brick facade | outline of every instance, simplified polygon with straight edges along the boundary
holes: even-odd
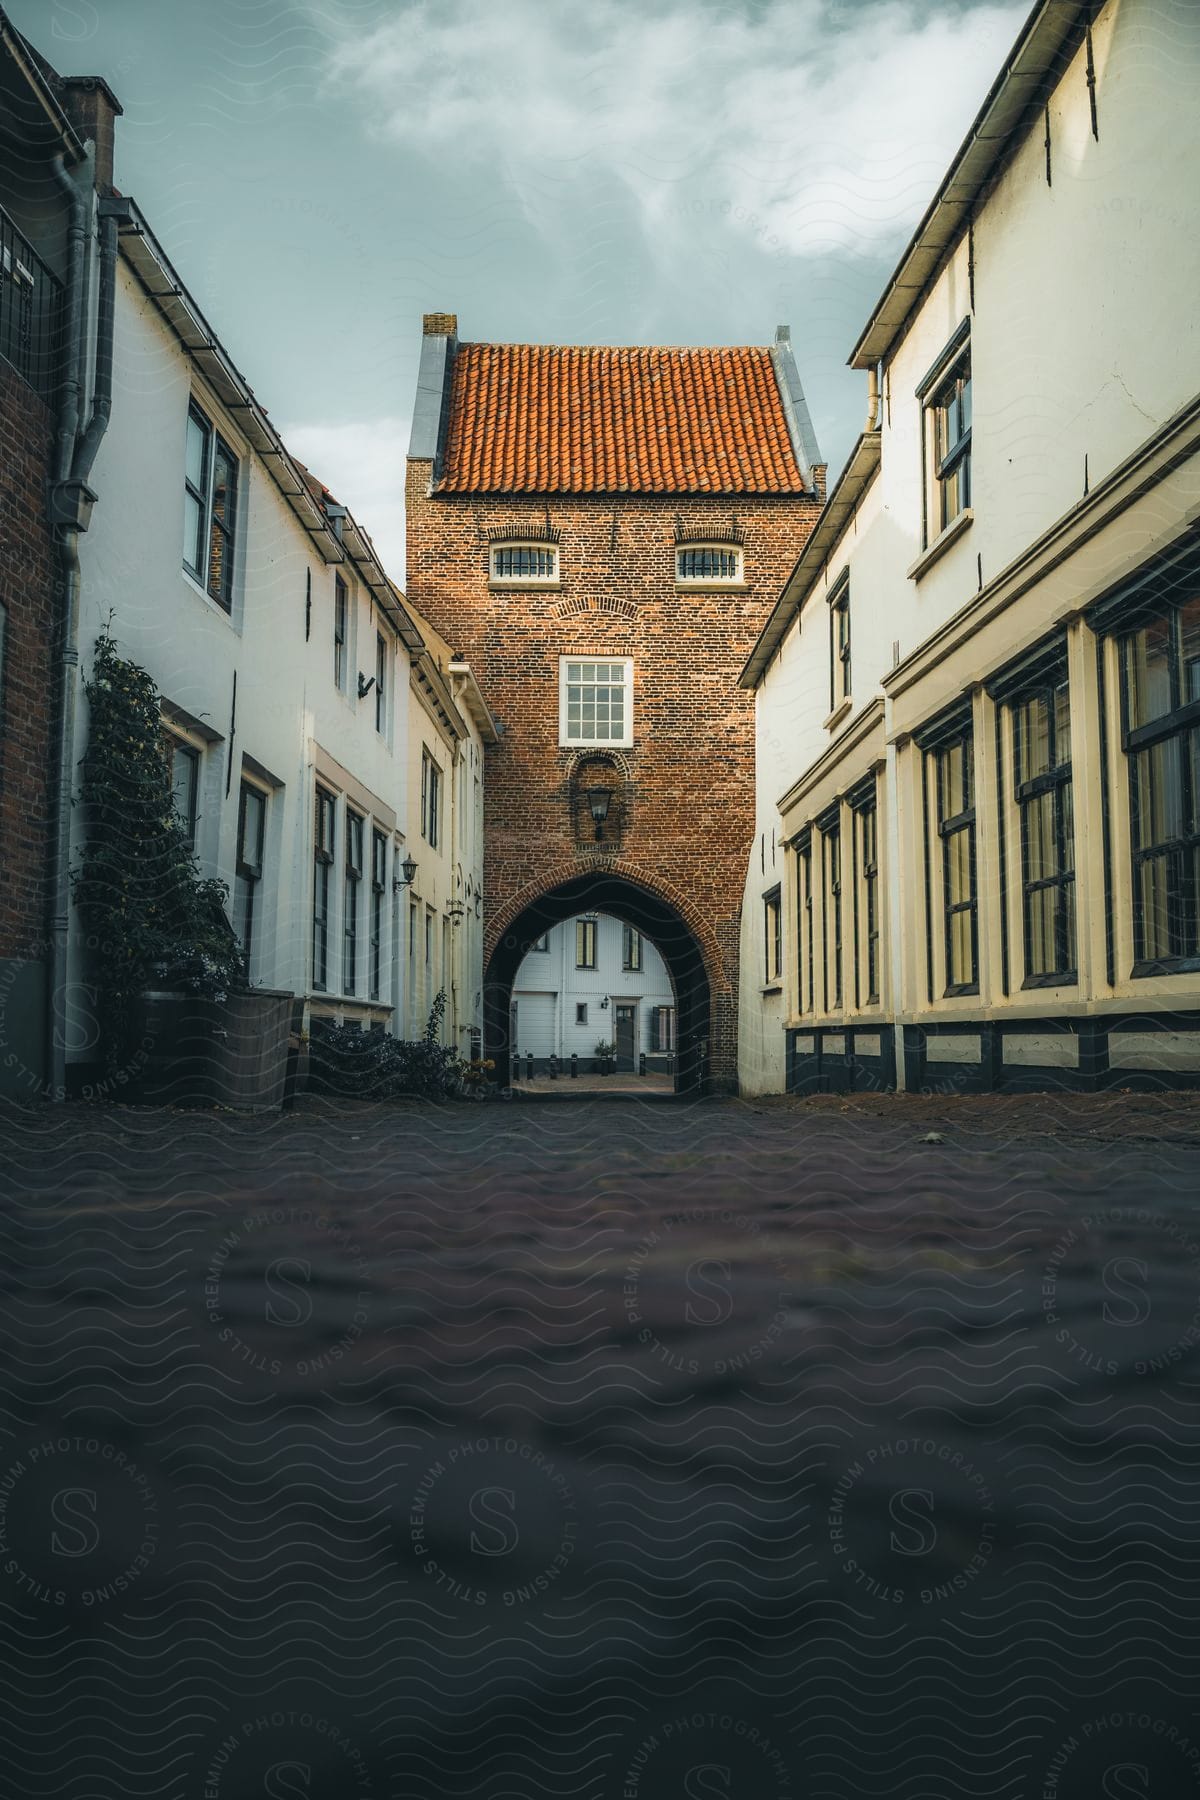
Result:
[[[5,608],[3,665],[0,690],[0,833],[3,891],[0,926],[0,1093],[31,1094],[41,1078],[46,917],[46,863],[53,813],[52,727],[54,708],[54,645],[57,556],[46,514],[49,467],[52,450],[52,419],[47,405],[9,364],[0,359],[0,602]]]
[[[706,1075],[716,1087],[735,1082],[740,907],[754,816],[754,707],[736,677],[820,510],[820,497],[789,495],[463,495],[432,492],[433,462],[410,459],[407,480],[407,588],[414,603],[472,666],[504,736],[488,754],[485,789],[485,964],[530,902],[574,876],[620,877],[644,887],[674,910],[698,944],[712,998]],[[559,657],[568,654],[632,657],[634,664],[634,747],[604,751],[559,746]],[[489,544],[497,535],[542,536],[558,534],[561,583],[556,589],[489,590]],[[676,538],[738,539],[743,543],[745,591],[710,593],[675,589]],[[580,791],[607,757],[615,799],[599,845]]]

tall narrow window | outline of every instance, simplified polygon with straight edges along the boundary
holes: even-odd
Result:
[[[814,905],[812,843],[810,833],[805,832],[797,844],[797,927],[798,953],[798,1007],[801,1012],[813,1012],[815,1008],[814,961]]]
[[[976,841],[972,726],[965,721],[959,733],[935,750],[937,825],[941,848],[944,924],[944,945],[947,995],[978,991],[978,943]]]
[[[1050,979],[1074,982],[1076,966],[1075,886],[1069,689],[1065,677],[1021,695],[1012,703],[1015,791],[1020,814],[1025,985],[1040,985]]]
[[[821,826],[823,864],[826,990],[826,1008],[830,1011],[841,1009],[843,1002],[843,969],[841,839],[840,822],[834,814]]]
[[[318,786],[315,803],[314,861],[313,932],[313,988],[318,991],[326,991],[328,987],[329,934],[331,881],[335,844],[335,797]]]
[[[235,928],[240,939],[248,975],[254,972],[256,954],[255,935],[258,887],[262,877],[267,796],[252,783],[242,782],[240,791],[235,896]]]
[[[387,644],[383,634],[376,632],[375,692],[375,727],[377,732],[382,735],[386,734],[387,716]]]
[[[851,694],[851,645],[850,590],[848,580],[843,580],[837,587],[830,602],[830,712],[834,713]]]
[[[175,817],[190,846],[194,849],[198,814],[199,783],[201,758],[198,749],[167,733],[165,744],[170,771]]]
[[[421,833],[431,847],[437,848],[440,840],[441,770],[427,748],[422,757],[421,800]]]
[[[186,434],[183,563],[186,570],[225,611],[231,611],[239,461],[196,403],[189,406]]]
[[[596,966],[596,934],[597,920],[581,918],[576,921],[576,968],[594,970]]]
[[[372,836],[371,930],[370,937],[370,999],[378,1001],[382,996],[383,947],[385,930],[388,856],[387,836],[376,830]]]
[[[1190,598],[1122,637],[1123,743],[1128,768],[1132,841],[1135,976],[1193,964],[1200,956],[1200,598]]]
[[[334,652],[334,672],[335,686],[344,692],[346,685],[348,616],[348,593],[346,585],[341,576],[335,574],[335,595],[333,636]]]
[[[358,992],[361,888],[364,871],[364,818],[348,810],[346,816],[345,876],[343,914],[343,992],[353,994]]]
[[[626,923],[622,929],[622,966],[625,971],[641,971],[643,967],[643,942],[640,932]]]
[[[971,504],[971,435],[972,407],[970,351],[968,346],[955,360],[950,369],[934,390],[927,404],[928,440],[932,474],[932,528],[935,535],[946,527]]]
[[[777,984],[781,979],[782,959],[781,892],[778,886],[763,896],[764,922],[764,978],[767,985]]]
[[[660,1006],[652,1009],[651,1018],[651,1051],[660,1053],[673,1052],[676,1046],[676,1015],[674,1006]]]
[[[857,828],[859,888],[861,897],[862,979],[859,990],[865,1004],[879,1000],[879,906],[878,881],[877,803],[873,797],[860,804],[855,815]]]

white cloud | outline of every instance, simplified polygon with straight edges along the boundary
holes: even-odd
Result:
[[[988,0],[965,11],[926,11],[905,0],[847,6],[834,0],[766,0],[748,12],[669,0],[659,10],[635,0],[411,0],[371,30],[358,29],[332,48],[332,79],[367,102],[376,131],[410,151],[476,169],[489,188],[498,176],[543,229],[555,207],[576,205],[580,182],[609,181],[634,196],[648,240],[664,252],[694,243],[697,205],[727,219],[734,233],[753,237],[761,248],[802,254],[871,252],[909,228],[924,208],[1014,37],[1027,0]]]
[[[403,582],[405,546],[404,486],[409,420],[394,416],[333,424],[308,421],[279,428],[290,451],[350,510],[360,527],[369,534],[386,572],[398,583]]]

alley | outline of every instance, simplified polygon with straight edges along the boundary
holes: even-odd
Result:
[[[1187,1097],[928,1099],[886,1095],[862,1100],[317,1107],[260,1120],[126,1109],[29,1111],[4,1120],[5,1422],[0,1518],[13,1792],[105,1796],[532,1796],[660,1800],[676,1794],[890,1796],[1091,1794],[1119,1748],[1174,1796],[1195,1791],[1198,1753],[1184,1722],[1195,1666],[1200,1237],[1194,1214],[1200,1117]],[[66,1690],[84,1724],[69,1751],[56,1728]]]

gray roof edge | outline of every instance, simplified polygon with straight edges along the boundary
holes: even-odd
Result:
[[[739,675],[739,687],[757,688],[776,654],[792,622],[800,612],[825,563],[841,539],[859,501],[881,464],[881,429],[877,426],[873,431],[860,434],[811,531],[800,554]]]
[[[769,349],[791,443],[805,481],[810,488],[814,485],[812,469],[823,462],[790,341],[782,337]]]
[[[410,460],[428,460],[436,465],[439,461],[442,447],[450,373],[457,339],[441,334],[426,334],[422,339],[408,455]]]
[[[905,279],[923,259],[932,259],[935,268],[962,228],[980,190],[1018,132],[1027,127],[1031,92],[1052,76],[1066,46],[1083,34],[1096,0],[1036,0],[934,196],[913,233],[847,359],[849,367],[866,369],[884,358],[901,335],[928,282],[928,272],[914,282]],[[888,318],[889,302],[898,301],[898,317]],[[956,191],[961,174],[971,175],[964,189]],[[993,137],[988,127],[1000,126]]]

